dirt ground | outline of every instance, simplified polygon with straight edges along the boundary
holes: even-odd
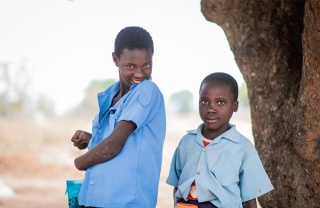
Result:
[[[71,136],[76,129],[81,129],[90,131],[87,122],[79,121],[63,121],[59,120],[45,124],[30,124],[30,122],[21,122],[11,121],[12,123],[5,121],[0,121],[0,130],[2,134],[0,137],[1,142],[0,147],[0,180],[5,184],[12,188],[15,194],[10,197],[0,197],[0,207],[13,208],[20,208],[22,207],[35,208],[51,207],[68,208],[68,200],[65,194],[66,180],[71,179],[83,179],[84,172],[77,171],[73,165],[73,159],[83,152],[74,148],[70,141]],[[168,127],[164,148],[163,162],[160,182],[157,208],[165,208],[172,207],[172,187],[165,183],[168,173],[172,155],[179,140],[186,130],[195,128],[200,122],[199,118],[196,116],[168,116]],[[250,123],[246,122],[240,122],[238,126],[244,134],[251,134]],[[60,126],[62,130],[52,132],[52,126],[56,129]],[[251,121],[246,118],[240,120],[247,121]]]

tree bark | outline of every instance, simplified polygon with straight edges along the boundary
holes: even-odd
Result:
[[[318,0],[281,0],[201,0],[201,10],[206,19],[221,26],[225,33],[235,57],[237,64],[247,83],[252,117],[252,129],[256,147],[266,170],[273,184],[276,189],[258,198],[262,208],[275,207],[320,207],[320,122],[320,113],[319,109],[320,97],[320,4]]]

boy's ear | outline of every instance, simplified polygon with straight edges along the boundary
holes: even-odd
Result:
[[[233,107],[233,112],[237,112],[239,103],[238,100],[234,102]]]
[[[113,51],[112,56],[113,61],[117,67],[120,65],[118,64],[119,62],[118,58],[114,52]]]

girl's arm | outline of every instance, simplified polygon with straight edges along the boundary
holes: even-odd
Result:
[[[247,201],[243,203],[243,208],[257,208],[256,198],[253,199],[248,201]]]
[[[109,137],[104,139],[89,151],[81,156],[77,157],[74,162],[77,169],[81,170],[85,170],[89,167],[99,163],[107,161],[111,159],[117,155],[121,151],[124,144],[127,139],[132,132],[136,129],[136,125],[134,122],[130,121],[120,121],[116,126],[112,133],[111,133]]]

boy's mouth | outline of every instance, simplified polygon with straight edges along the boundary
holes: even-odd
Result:
[[[217,122],[218,118],[206,118],[206,121],[209,123],[213,123]]]

